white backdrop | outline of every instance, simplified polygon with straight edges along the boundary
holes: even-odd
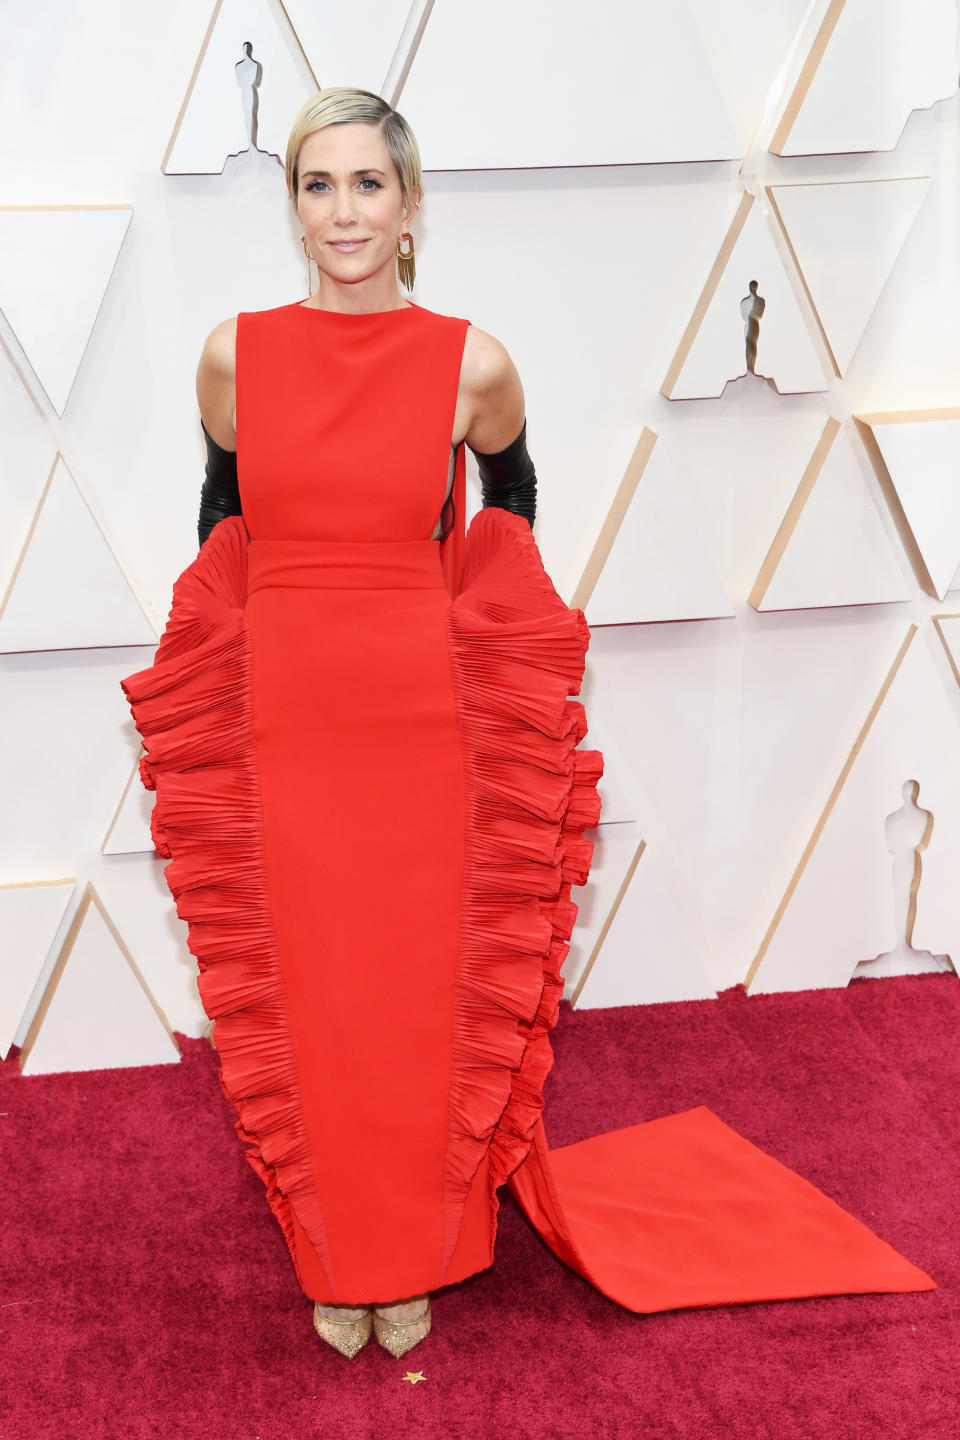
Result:
[[[29,1069],[176,1059],[169,1030],[203,1031],[192,957],[145,832],[149,798],[130,777],[140,748],[118,680],[149,662],[177,574],[194,558],[203,451],[193,385],[202,339],[225,316],[288,302],[304,294],[303,260],[277,159],[242,147],[241,97],[231,71],[248,39],[263,66],[260,143],[274,143],[314,84],[359,84],[383,94],[412,122],[422,148],[426,196],[416,224],[417,304],[469,319],[504,342],[522,375],[539,495],[536,537],[557,590],[592,621],[585,698],[593,743],[605,752],[604,817],[566,976],[576,1004],[611,1005],[708,995],[742,981],[755,990],[847,983],[858,962],[895,946],[894,896],[882,825],[911,778],[934,821],[917,898],[917,948],[960,956],[960,912],[950,892],[960,861],[953,760],[960,731],[957,626],[934,618],[960,612],[957,418],[960,414],[960,115],[956,0],[683,0],[606,0],[594,7],[526,0],[464,8],[450,0],[282,7],[274,0],[173,1],[163,9],[113,0],[49,0],[40,19],[21,15],[0,38],[0,791],[0,1053],[30,1035]],[[747,374],[740,303],[754,279],[764,300],[755,374]]]

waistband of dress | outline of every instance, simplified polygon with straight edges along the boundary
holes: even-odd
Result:
[[[435,540],[371,541],[336,541],[312,539],[249,540],[247,548],[247,594],[269,587],[306,588],[413,589],[444,589],[445,585],[440,559],[439,542]]]

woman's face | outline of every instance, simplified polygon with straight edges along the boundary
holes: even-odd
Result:
[[[312,254],[319,268],[339,283],[357,283],[387,266],[395,267],[398,236],[406,230],[417,208],[415,203],[403,204],[399,178],[379,127],[365,122],[331,124],[306,136],[298,155],[297,213]]]

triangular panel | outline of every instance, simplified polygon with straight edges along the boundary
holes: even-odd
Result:
[[[21,1053],[21,1068],[25,1075],[179,1062],[180,1051],[169,1025],[147,988],[134,961],[109,918],[92,884],[88,885]]]
[[[653,431],[644,428],[572,603],[583,608],[589,625],[598,625],[730,616],[735,613],[682,480]]]
[[[48,955],[56,933],[76,886],[75,879],[67,879],[0,886],[0,933],[4,936],[0,960],[0,1060],[6,1057]]]
[[[155,848],[151,833],[150,822],[155,796],[140,782],[140,757],[139,754],[101,847],[103,854],[154,853]]]
[[[770,149],[780,155],[804,155],[891,150],[896,147],[910,113],[951,95],[957,89],[957,0],[831,0],[771,142]]]
[[[384,86],[392,65],[402,64],[405,57],[397,53],[402,39],[412,44],[416,35],[404,32],[411,12],[409,0],[367,0],[361,9],[345,6],[318,6],[315,0],[284,0],[283,6],[312,72],[322,86],[348,83],[391,98]]]
[[[880,603],[910,599],[911,590],[891,548],[881,519],[873,503],[849,441],[838,420],[829,419],[751,594],[750,604],[762,611]]]
[[[64,463],[58,455],[6,595],[0,601],[0,652],[31,651],[149,644],[156,641],[157,635],[139,604],[91,512]]]
[[[3,461],[0,465],[0,513],[4,517],[0,528],[0,597],[5,592],[51,471],[57,449],[44,418],[4,349],[0,346],[0,431],[3,447]]]
[[[165,878],[168,862],[157,854],[132,857],[129,863],[107,863],[103,867],[97,884],[104,906],[130,952],[137,958],[138,968],[151,994],[174,1030],[192,1036],[204,1034],[208,1021],[199,995],[197,962],[188,949],[188,925],[178,914]]]
[[[133,213],[129,206],[27,207],[0,207],[0,306],[57,413],[62,415]]]
[[[702,965],[703,944],[697,933],[689,898],[663,846],[633,845],[628,866],[622,868],[623,846],[615,831],[637,832],[635,826],[615,826],[604,831],[599,842],[601,848],[613,844],[623,872],[600,933],[596,937],[589,958],[577,977],[573,998],[579,1009],[713,997],[717,991]],[[579,891],[574,890],[571,897],[579,903]],[[601,871],[611,868],[601,858]]]
[[[807,185],[777,185],[767,190],[780,217],[839,375],[846,373],[881,294],[926,197],[931,183],[929,177]]]
[[[778,94],[775,78],[791,51],[809,8],[809,0],[777,0],[776,4],[760,4],[752,0],[687,0],[732,122],[746,152],[752,145],[768,104],[772,80]]]
[[[934,621],[952,668],[956,682],[960,687],[960,614],[934,616]]]
[[[952,584],[960,562],[960,484],[958,480],[958,457],[960,453],[960,408],[861,415],[855,417],[919,581],[926,591],[942,600]]]
[[[686,1],[634,0],[626,6],[605,0],[589,8],[570,0],[556,0],[548,7],[495,0],[469,7],[452,0],[435,0],[397,103],[416,131],[422,154],[433,170],[605,165],[739,158],[742,153]],[[509,104],[490,104],[494,97],[510,97]],[[557,97],[576,97],[571,103],[557,103]],[[593,232],[604,227],[591,221]]]

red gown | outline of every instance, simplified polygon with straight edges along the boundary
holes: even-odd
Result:
[[[199,968],[198,989],[214,1028],[222,1087],[237,1109],[237,1131],[283,1231],[303,1293],[326,1303],[388,1302],[457,1281],[493,1263],[499,1187],[507,1183],[554,1251],[611,1298],[636,1311],[799,1295],[933,1287],[933,1282],[826,1197],[733,1132],[703,1107],[548,1153],[540,1112],[569,939],[577,911],[569,887],[587,881],[603,756],[580,745],[587,728],[579,693],[589,636],[584,616],[556,595],[526,520],[495,507],[479,511],[464,534],[464,448],[457,447],[453,480],[456,528],[439,544],[432,536],[444,501],[466,321],[415,306],[357,315],[292,305],[239,315],[237,334],[238,473],[243,516],[220,521],[174,587],[170,616],[152,665],[122,682],[145,747],[141,779],[154,792],[153,835]]]

